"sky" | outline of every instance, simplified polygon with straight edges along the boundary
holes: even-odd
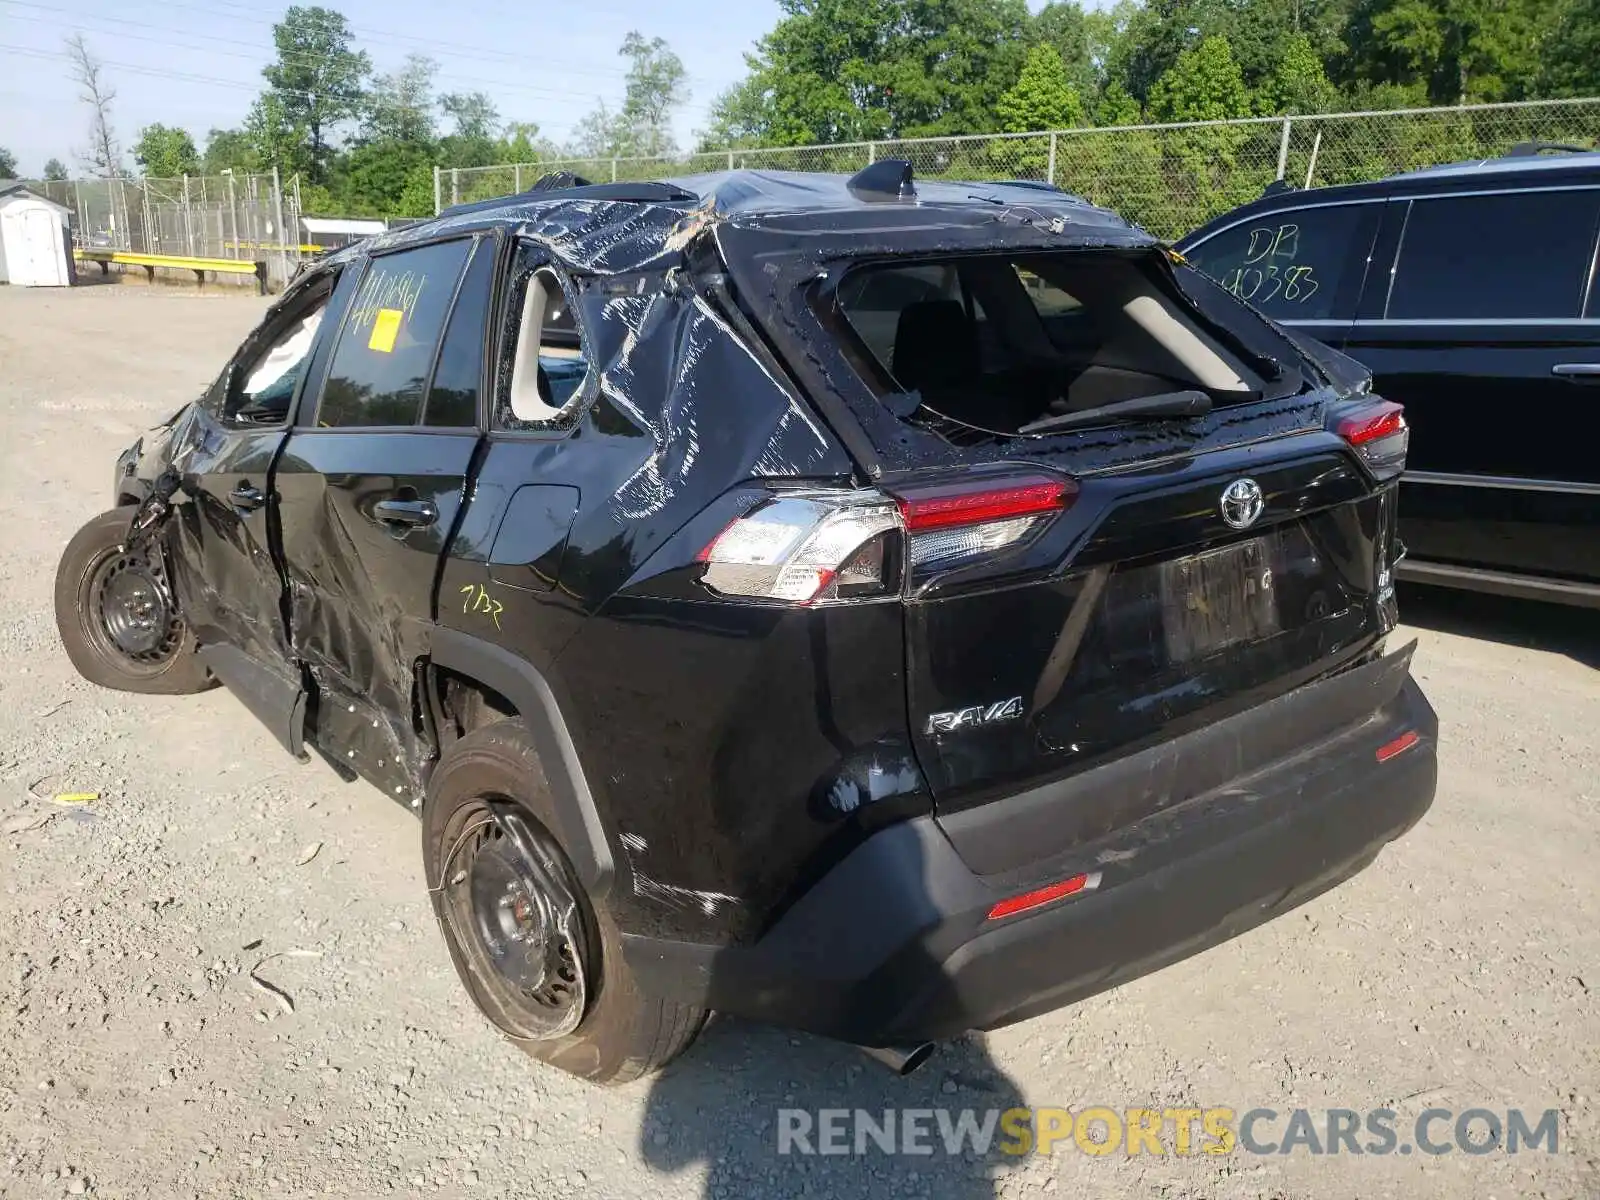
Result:
[[[623,94],[625,66],[617,51],[628,30],[664,38],[685,62],[691,98],[677,116],[678,141],[688,145],[716,95],[744,74],[743,53],[778,21],[775,0],[705,0],[688,6],[652,0],[520,0],[323,0],[346,16],[378,73],[397,67],[408,53],[423,52],[439,62],[438,91],[483,90],[495,101],[503,120],[535,121],[545,135],[559,141],[603,99],[614,108]],[[49,157],[59,157],[75,175],[82,169],[75,151],[87,144],[88,110],[78,99],[62,43],[73,32],[83,32],[116,92],[112,118],[124,150],[136,140],[138,128],[153,122],[183,126],[202,148],[207,130],[237,126],[264,85],[260,70],[272,57],[271,29],[289,0],[254,5],[236,0],[0,0],[0,143],[17,157],[20,176],[38,176]]]
[[[322,0],[345,15],[377,72],[392,70],[411,52],[423,52],[439,62],[439,92],[481,90],[492,96],[503,120],[532,121],[558,143],[603,99],[613,109],[622,97],[625,66],[617,51],[629,30],[666,40],[688,69],[690,100],[676,115],[677,140],[689,147],[716,95],[745,75],[743,54],[779,20],[776,0],[699,0],[688,5],[651,0],[571,0]],[[289,0],[115,0],[0,0],[0,145],[17,156],[20,176],[39,176],[48,157],[59,157],[75,176],[83,168],[76,152],[87,144],[88,115],[63,54],[64,38],[82,31],[115,91],[113,125],[131,168],[131,146],[142,126],[155,122],[186,127],[202,150],[209,129],[237,127],[262,86],[261,68],[272,58],[271,25],[280,18]]]

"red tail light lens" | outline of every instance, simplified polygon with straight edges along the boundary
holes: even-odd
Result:
[[[896,497],[908,535],[908,559],[913,572],[924,574],[950,569],[1019,544],[1074,502],[1078,489],[1073,480],[1044,475],[1030,475],[996,479],[968,480],[902,489]]]
[[[1038,479],[998,487],[979,484],[951,484],[899,496],[899,504],[908,530],[913,533],[959,525],[968,525],[1064,510],[1075,496],[1076,488],[1070,481],[1058,479]]]
[[[922,485],[892,495],[865,489],[822,489],[774,493],[729,525],[695,557],[705,567],[700,581],[714,593],[806,605],[898,594],[905,563],[909,562],[915,583],[925,583],[933,575],[1019,544],[1075,500],[1078,486],[1071,480],[1039,474]]]
[[[1404,468],[1409,442],[1409,428],[1401,405],[1379,400],[1337,414],[1334,421],[1334,430],[1359,453],[1373,474],[1382,481],[1400,476]]]

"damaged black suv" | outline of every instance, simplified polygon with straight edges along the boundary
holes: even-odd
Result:
[[[534,1056],[599,1082],[635,1078],[682,1051],[713,1009],[853,1041],[908,1069],[933,1041],[1021,1020],[1094,994],[1239,933],[1348,878],[1423,815],[1435,792],[1435,721],[1392,631],[1395,503],[1408,430],[1353,362],[1274,327],[1117,216],[1039,184],[914,182],[906,164],[881,163],[854,177],[736,172],[641,186],[556,181],[344,249],[294,281],[205,394],[129,450],[116,466],[113,510],[86,525],[64,552],[55,595],[61,637],[81,674],[108,687],[172,694],[225,683],[294,756],[312,750],[420,813],[427,880],[445,940],[470,995],[493,1023]]]

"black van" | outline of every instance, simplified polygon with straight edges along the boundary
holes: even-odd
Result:
[[[1402,486],[1400,531],[1409,554],[1399,569],[1400,578],[1600,607],[1600,284],[1595,263],[1600,211],[1600,153],[1524,145],[1504,158],[1419,170],[1373,183],[1277,192],[1217,218],[1178,242],[1184,257],[1290,331],[1304,333],[1360,359],[1374,373],[1374,391],[1403,405],[1414,434]]]

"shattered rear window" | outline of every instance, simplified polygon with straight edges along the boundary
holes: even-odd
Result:
[[[1264,381],[1213,334],[1204,318],[1156,274],[1153,252],[1072,250],[1065,252],[967,255],[950,259],[876,262],[855,266],[839,283],[836,308],[857,345],[855,357],[869,386],[892,413],[962,444],[1016,436],[1023,427],[1046,418],[1138,398],[1188,390],[1206,391],[1217,407],[1260,398]]]

